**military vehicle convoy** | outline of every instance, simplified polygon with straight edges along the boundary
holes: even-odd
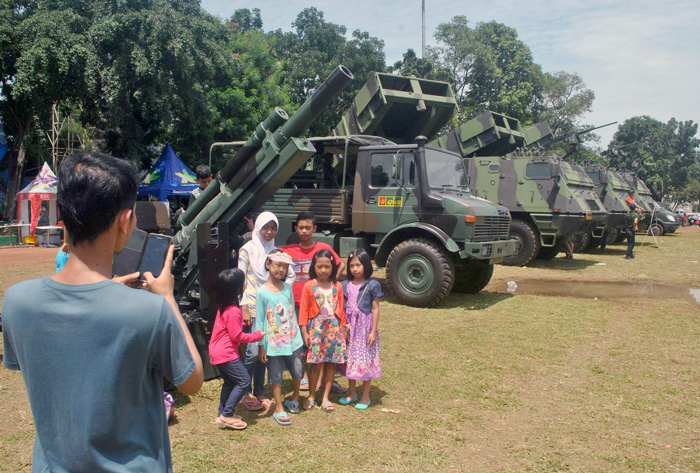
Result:
[[[173,239],[177,253],[175,261],[176,293],[183,312],[192,323],[198,346],[205,346],[207,325],[214,321],[216,295],[211,283],[219,270],[232,266],[246,229],[243,217],[263,204],[277,215],[281,224],[276,242],[282,246],[293,232],[292,223],[301,210],[313,210],[321,233],[317,237],[330,243],[342,257],[360,246],[368,250],[379,267],[386,266],[389,287],[402,303],[424,307],[436,306],[454,289],[477,293],[490,281],[494,264],[515,253],[515,241],[507,236],[510,216],[504,207],[470,196],[463,160],[456,154],[427,145],[422,133],[432,133],[436,122],[452,115],[456,104],[449,84],[418,80],[397,80],[392,76],[374,74],[361,94],[366,94],[366,107],[349,109],[347,116],[387,134],[401,143],[374,136],[340,136],[342,127],[350,122],[344,116],[334,136],[304,139],[297,138],[350,81],[353,74],[340,65],[308,101],[290,118],[282,109],[275,109],[217,175],[215,180],[178,220],[180,230]],[[383,85],[371,94],[372,85]]]
[[[458,153],[464,158],[471,190],[474,195],[506,207],[511,215],[510,234],[518,239],[517,254],[504,258],[504,264],[523,266],[531,262],[534,258],[550,259],[560,252],[562,243],[568,236],[595,232],[596,237],[602,237],[606,209],[595,191],[595,186],[582,167],[562,161],[556,154],[539,151],[521,151],[527,147],[542,146],[552,141],[548,126],[542,124],[523,130],[518,119],[488,111],[435,140],[431,143]]]
[[[643,180],[630,173],[623,173],[622,175],[630,186],[635,191],[634,200],[644,212],[644,218],[639,225],[639,230],[644,231],[649,230],[653,235],[657,236],[675,232],[680,224],[676,216],[655,201],[649,188]]]
[[[600,227],[595,235],[593,232],[582,234],[576,244],[576,251],[583,251],[595,249],[605,241],[606,245],[616,240],[624,228],[625,224],[625,214],[628,213],[629,207],[626,200],[629,194],[630,187],[626,181],[602,165],[596,164],[587,166],[585,170],[595,185],[596,192],[603,203],[607,211],[606,219],[602,228],[603,236],[596,236],[600,231]]]

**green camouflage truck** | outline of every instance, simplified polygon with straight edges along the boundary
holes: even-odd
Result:
[[[617,174],[602,165],[594,164],[586,166],[586,171],[596,187],[596,192],[605,206],[607,213],[603,227],[603,236],[595,236],[600,233],[600,227],[596,233],[592,232],[582,234],[577,242],[577,251],[583,251],[595,249],[605,241],[606,245],[616,240],[624,228],[625,224],[625,214],[628,213],[629,207],[626,200],[629,194],[630,187],[628,183]]]
[[[639,230],[644,231],[649,230],[653,235],[657,236],[675,232],[680,224],[678,218],[671,212],[655,201],[652,193],[644,181],[631,173],[623,173],[623,175],[629,185],[635,190],[634,199],[644,213],[644,218],[640,221]]]
[[[454,113],[456,102],[450,86],[442,82],[373,73],[335,129],[334,136],[308,139],[318,151],[261,208],[274,212],[280,219],[279,244],[294,241],[293,222],[299,212],[308,210],[314,213],[319,231],[314,238],[329,243],[343,258],[356,248],[367,248],[378,267],[386,267],[387,285],[400,302],[413,306],[428,307],[437,305],[452,291],[477,292],[487,285],[493,273],[493,264],[515,253],[515,241],[508,236],[510,215],[504,207],[471,196],[463,163],[460,156],[445,150],[426,145],[425,134],[435,134]]]
[[[539,150],[523,152],[523,148],[540,146],[552,140],[549,128],[545,123],[523,130],[518,120],[501,114],[488,111],[432,141],[435,145],[460,154],[464,158],[472,194],[507,207],[512,217],[509,233],[518,240],[517,254],[504,258],[504,264],[523,266],[531,262],[534,258],[550,259],[560,252],[562,243],[568,236],[587,233],[601,226],[605,218],[606,210],[595,191],[595,186],[583,168],[561,160],[558,155]]]

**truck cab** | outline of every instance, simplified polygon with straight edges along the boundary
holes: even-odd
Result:
[[[494,264],[515,253],[515,241],[508,236],[510,217],[506,208],[471,196],[463,162],[459,155],[436,147],[426,146],[424,137],[418,137],[414,144],[398,144],[376,137],[343,136],[311,139],[319,153],[262,207],[277,214],[285,231],[278,234],[278,242],[293,241],[292,222],[299,211],[308,210],[315,214],[319,231],[317,239],[329,243],[343,258],[358,247],[367,249],[379,267],[386,267],[387,283],[400,302],[416,306],[435,306],[454,289],[463,292],[478,292],[490,281]],[[311,183],[309,176],[314,176],[317,182]],[[334,154],[343,149],[343,154]]]

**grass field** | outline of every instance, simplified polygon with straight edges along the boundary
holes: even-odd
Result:
[[[244,432],[220,431],[214,423],[221,380],[208,381],[197,396],[177,396],[176,419],[170,426],[174,470],[185,472],[271,471],[325,471],[626,472],[700,471],[700,305],[671,286],[660,286],[652,298],[631,287],[583,297],[507,294],[506,283],[548,282],[552,286],[572,281],[593,282],[654,281],[695,288],[700,287],[700,229],[692,228],[661,238],[659,249],[649,243],[635,249],[636,260],[625,261],[623,245],[612,246],[605,253],[577,254],[574,260],[539,261],[527,268],[497,267],[491,284],[479,296],[451,296],[440,308],[429,310],[399,306],[389,296],[381,304],[380,337],[383,377],[373,384],[370,409],[364,412],[340,405],[332,415],[317,409],[294,416],[291,427],[278,426],[269,413],[239,412],[250,425]],[[34,427],[20,373],[1,369],[0,378],[0,471],[30,471]],[[9,285],[21,279],[51,273],[54,250],[46,261],[25,265],[7,265],[0,249],[0,297]],[[399,409],[400,413],[382,413],[381,408]],[[287,380],[282,392],[291,391]]]

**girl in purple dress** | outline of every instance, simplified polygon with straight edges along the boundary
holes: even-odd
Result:
[[[370,257],[367,251],[362,248],[350,253],[347,264],[348,270],[348,280],[342,283],[346,304],[345,308],[347,323],[350,328],[350,336],[347,345],[348,360],[345,369],[345,374],[349,381],[349,389],[348,396],[340,399],[339,404],[346,405],[356,402],[355,409],[366,410],[370,404],[370,394],[371,380],[381,377],[381,369],[379,357],[379,342],[377,333],[379,314],[379,300],[383,295],[380,285],[376,280],[371,278],[373,270]],[[358,402],[356,391],[356,381],[363,381],[363,388],[362,395]]]

